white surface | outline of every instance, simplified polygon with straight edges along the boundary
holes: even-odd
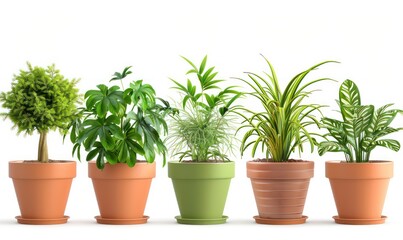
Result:
[[[259,53],[263,54],[272,62],[283,85],[297,73],[314,64],[324,60],[336,60],[342,63],[323,67],[314,74],[338,79],[338,83],[321,84],[322,91],[309,100],[330,105],[334,109],[340,82],[349,77],[359,85],[364,103],[372,103],[378,106],[392,102],[402,109],[401,92],[401,58],[403,54],[401,25],[403,18],[399,1],[251,1],[117,1],[27,1],[0,1],[0,91],[9,91],[12,75],[25,66],[26,61],[43,66],[54,63],[67,78],[81,78],[80,87],[83,92],[100,83],[107,84],[111,74],[133,64],[134,78],[142,78],[155,86],[158,94],[164,97],[175,96],[169,92],[169,77],[184,81],[184,72],[189,68],[178,55],[183,55],[198,63],[205,54],[209,55],[209,65],[215,65],[222,78],[241,77],[244,71],[260,72],[267,69]],[[19,211],[11,181],[8,177],[8,160],[35,159],[38,136],[16,136],[9,120],[0,123],[0,137],[2,157],[0,164],[0,221],[1,239],[39,238],[44,239],[67,239],[86,236],[101,239],[131,239],[144,237],[174,239],[217,239],[228,237],[267,239],[292,239],[298,237],[306,238],[347,239],[401,239],[402,193],[402,154],[380,149],[371,154],[374,159],[395,159],[395,176],[391,182],[383,213],[389,217],[384,225],[370,226],[348,226],[334,224],[331,218],[336,212],[329,184],[324,175],[324,161],[332,159],[340,159],[342,154],[330,154],[323,157],[307,152],[303,153],[302,158],[315,160],[315,175],[311,183],[304,214],[309,216],[307,224],[295,226],[268,226],[255,224],[252,218],[257,212],[250,183],[246,176],[245,164],[248,158],[236,157],[236,177],[232,181],[225,212],[229,217],[228,224],[212,226],[191,226],[175,224],[174,216],[179,213],[170,180],[167,176],[167,168],[158,167],[157,177],[153,182],[145,214],[151,217],[148,224],[135,226],[109,226],[96,224],[93,217],[99,213],[90,181],[87,177],[87,163],[78,164],[77,177],[74,181],[66,212],[71,218],[68,224],[56,226],[29,226],[16,224],[14,217]],[[56,132],[49,136],[50,157],[54,159],[71,159],[71,143],[62,144],[61,138]],[[392,125],[403,126],[401,117]],[[330,108],[324,110],[327,115],[334,114]],[[401,133],[396,135],[396,139],[403,140]]]

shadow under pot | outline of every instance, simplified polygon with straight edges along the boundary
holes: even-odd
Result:
[[[309,186],[310,180],[314,175],[314,162],[310,161],[270,162],[249,161],[247,164],[247,176],[250,178],[259,215],[254,217],[256,223],[263,224],[281,225],[296,224],[301,224],[306,222],[307,216],[302,215]]]

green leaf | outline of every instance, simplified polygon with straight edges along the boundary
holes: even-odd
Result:
[[[105,162],[104,161],[104,152],[102,151],[100,151],[96,160],[96,164],[98,169],[103,169],[104,167]]]
[[[101,127],[100,129],[99,127],[98,133],[101,143],[106,150],[112,150],[114,147],[114,143],[115,143],[112,137],[106,127]]]
[[[210,108],[214,108],[216,104],[214,100],[214,96],[213,95],[211,96],[207,94],[204,95],[208,104]]]
[[[225,106],[226,107],[223,107],[219,108],[219,112],[221,116],[222,116],[226,115],[224,114],[227,113],[229,109]]]
[[[116,72],[114,73],[113,78],[110,79],[110,83],[112,81],[118,80],[121,80],[125,78],[125,77],[133,72],[129,71],[129,69],[132,67],[130,66],[129,66],[125,68],[124,69],[122,72],[123,73]]]
[[[199,70],[199,74],[202,74],[205,68],[207,60],[207,54],[203,59],[200,66]]]
[[[77,143],[75,144],[74,145],[72,151],[72,155],[74,155],[77,151],[77,156],[80,161],[81,161],[81,156],[80,151],[81,145]]]
[[[119,154],[118,155],[118,161],[122,163],[127,163],[128,161],[128,151],[127,146],[125,142],[123,142],[120,146],[120,148],[118,150]]]
[[[193,68],[194,69],[197,71],[197,67],[189,60],[186,58],[182,56],[181,56],[184,60],[190,64]]]
[[[143,152],[145,152],[143,148],[136,142],[131,140],[126,140],[126,142],[129,148],[130,152],[132,152],[142,155],[146,154]]]
[[[142,141],[142,137],[139,133],[134,130],[136,129],[130,129],[127,133],[127,138],[132,139],[138,142],[141,142]]]
[[[360,106],[361,104],[360,92],[359,92],[358,88],[354,82],[350,80],[345,80],[342,84],[339,91],[339,102],[342,115],[344,120],[347,121],[351,121],[354,117],[354,113],[355,107]]]
[[[238,93],[232,97],[227,103],[225,107],[228,109],[230,108],[230,107],[234,102],[236,100],[241,96],[242,96],[242,93]]]
[[[110,125],[107,127],[109,131],[113,134],[113,137],[118,139],[119,140],[123,140],[124,138],[124,134],[122,132],[121,128],[115,125]]]
[[[112,165],[117,163],[118,161],[118,157],[115,153],[110,151],[106,151],[105,154],[105,158],[106,158],[108,163],[112,164]]]
[[[374,116],[372,120],[371,124],[367,131],[369,133],[368,134],[377,132],[378,131],[389,126],[396,116],[398,112],[398,110],[387,110],[387,109],[394,104],[388,104],[381,107],[375,112],[374,111]]]
[[[343,146],[340,143],[331,141],[326,141],[328,142],[321,142],[318,147],[318,153],[321,157],[322,156],[327,152],[348,152],[348,150]]]
[[[120,123],[120,118],[118,116],[114,115],[111,115],[107,117],[105,121],[106,126],[107,125],[114,124],[119,125]]]
[[[400,144],[397,140],[389,139],[382,139],[384,140],[379,140],[375,142],[376,147],[377,146],[381,146],[392,150],[396,152],[400,150]]]
[[[85,139],[83,140],[83,144],[85,148],[85,150],[87,150],[88,151],[93,145],[97,139],[98,135],[97,133],[98,129],[94,128],[93,127],[90,131],[84,132],[83,131],[83,135],[78,139]]]
[[[92,150],[87,154],[86,161],[90,161],[94,159],[96,155],[100,152],[100,149],[98,148],[96,148]]]

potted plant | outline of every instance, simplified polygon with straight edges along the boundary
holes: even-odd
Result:
[[[227,155],[231,150],[234,137],[233,128],[234,123],[233,103],[240,95],[232,86],[222,89],[217,84],[223,81],[216,78],[217,72],[213,72],[215,67],[206,68],[207,56],[205,56],[199,67],[183,56],[183,59],[192,66],[187,75],[196,75],[196,85],[189,79],[183,84],[171,79],[181,95],[181,100],[179,114],[172,116],[170,123],[170,134],[166,141],[172,153],[179,160],[168,162],[168,175],[172,181],[181,216],[176,216],[177,222],[185,224],[217,224],[226,222],[227,216],[222,216],[231,179],[234,177],[235,165]]]
[[[81,160],[80,151],[82,146],[88,153],[85,160],[89,161],[88,173],[92,181],[100,212],[100,216],[95,217],[98,223],[109,224],[133,224],[146,223],[149,216],[144,216],[144,211],[152,179],[156,175],[155,162],[156,154],[162,154],[164,166],[166,148],[160,136],[162,132],[167,133],[167,127],[164,117],[171,109],[168,102],[160,99],[164,106],[157,103],[156,92],[150,84],[146,84],[141,80],[132,81],[128,88],[124,88],[123,80],[132,73],[130,67],[126,67],[122,73],[116,72],[110,81],[120,81],[122,88],[115,86],[109,87],[103,84],[97,85],[97,89],[90,90],[85,93],[85,106],[82,110],[83,119],[76,119],[71,125],[71,140],[74,144],[73,151]]]
[[[0,99],[4,108],[10,111],[0,114],[12,121],[18,133],[32,134],[36,133],[40,135],[37,160],[9,161],[9,175],[13,182],[20,209],[21,215],[16,217],[19,223],[28,224],[58,224],[67,222],[69,217],[64,215],[72,181],[76,174],[76,161],[68,161],[51,160],[48,156],[47,135],[50,131],[58,129],[63,133],[67,131],[69,122],[76,117],[79,98],[78,90],[76,86],[77,80],[66,79],[53,65],[45,68],[34,66],[28,63],[28,70],[20,70],[19,74],[14,76],[10,92],[1,92]]]
[[[393,161],[386,161],[370,160],[372,150],[379,146],[388,148],[395,151],[399,150],[400,146],[399,142],[393,139],[384,138],[385,136],[403,129],[390,127],[390,125],[398,113],[402,113],[402,110],[394,109],[389,108],[394,104],[388,104],[376,109],[371,105],[362,105],[359,90],[356,84],[350,80],[346,80],[340,85],[338,103],[340,110],[342,120],[333,119],[326,117],[321,120],[323,127],[327,129],[326,141],[321,142],[318,147],[318,152],[321,156],[327,152],[343,152],[345,156],[345,161],[326,161],[326,177],[329,178],[338,213],[338,216],[333,217],[336,223],[347,224],[377,224],[384,223],[386,217],[381,215],[387,191],[389,181],[393,174]]]
[[[290,158],[292,152],[296,151],[303,152],[303,143],[309,143],[312,152],[315,144],[314,138],[317,134],[310,131],[311,125],[319,125],[318,121],[313,114],[323,106],[316,104],[306,104],[302,102],[315,90],[307,90],[310,86],[316,83],[330,79],[322,78],[303,83],[307,75],[313,70],[331,61],[319,63],[298,74],[289,81],[284,91],[281,91],[280,84],[274,69],[270,62],[265,58],[271,73],[263,76],[253,73],[247,73],[249,80],[238,78],[253,89],[248,95],[257,99],[263,109],[255,110],[243,107],[238,113],[243,117],[244,121],[239,130],[244,130],[244,134],[240,148],[242,157],[247,148],[251,147],[251,154],[253,158],[258,148],[265,154],[265,158],[252,160],[247,162],[247,175],[251,180],[259,215],[254,217],[257,223],[268,224],[297,224],[304,223],[307,217],[302,215],[310,179],[314,174],[314,161],[297,160]]]

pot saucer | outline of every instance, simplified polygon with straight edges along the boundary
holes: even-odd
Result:
[[[146,223],[149,218],[149,216],[143,216],[142,218],[132,219],[111,219],[103,218],[100,216],[95,216],[96,222],[102,224],[121,225],[138,224],[142,224]]]
[[[254,216],[253,218],[255,219],[256,223],[261,224],[280,225],[285,225],[298,224],[302,224],[306,222],[307,216],[302,216],[301,218],[291,219],[282,219],[266,218],[262,218],[258,216]]]
[[[221,224],[225,223],[228,218],[227,216],[222,216],[222,218],[214,219],[196,219],[182,218],[181,216],[177,216],[175,217],[178,223],[183,224],[201,225],[217,224]]]
[[[42,225],[61,224],[66,223],[69,218],[69,216],[64,216],[63,218],[53,219],[30,219],[24,218],[20,216],[16,216],[17,222],[21,224],[41,225]]]
[[[360,225],[364,225],[379,224],[383,224],[385,221],[387,217],[385,216],[381,216],[381,218],[377,219],[350,219],[340,218],[337,216],[333,216],[333,220],[334,219],[336,223],[341,224]]]

